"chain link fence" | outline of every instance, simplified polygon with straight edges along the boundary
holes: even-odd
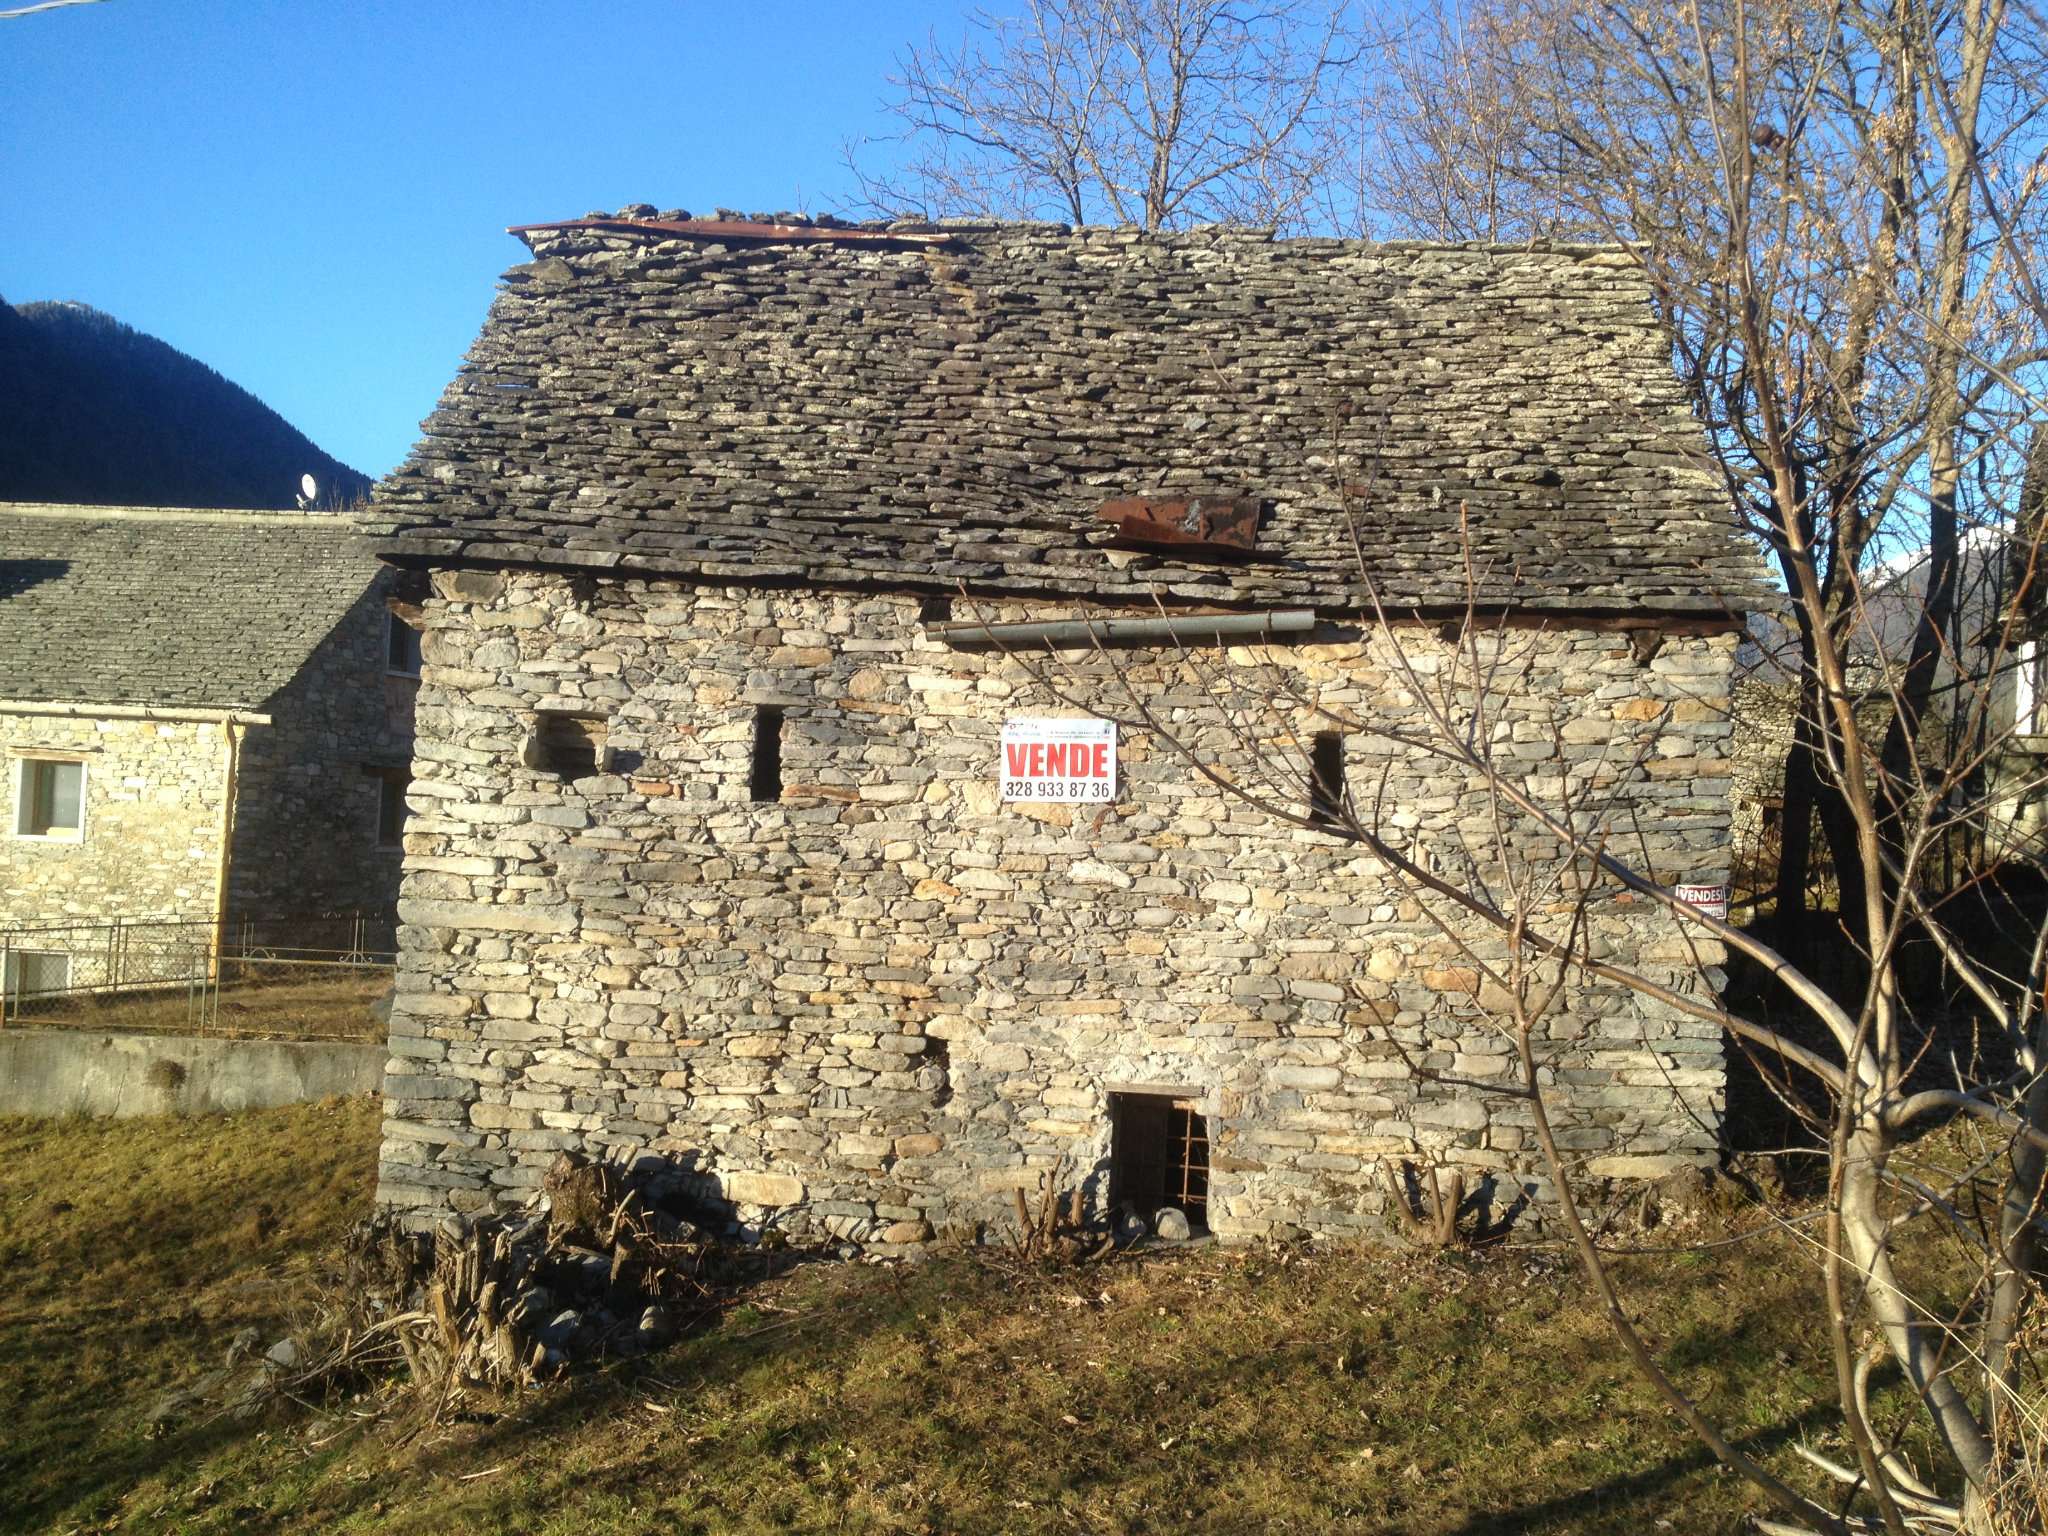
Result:
[[[390,985],[397,955],[393,920],[346,913],[250,918],[223,924],[188,918],[128,918],[98,922],[45,922],[0,929],[0,1027],[64,1027],[313,1039],[382,1039],[383,1023],[370,1006]]]

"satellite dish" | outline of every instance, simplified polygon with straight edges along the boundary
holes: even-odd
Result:
[[[317,483],[311,473],[302,475],[300,486],[304,504],[312,504],[317,500],[318,490]]]

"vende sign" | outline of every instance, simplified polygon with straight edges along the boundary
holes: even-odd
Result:
[[[1682,884],[1677,886],[1674,893],[1678,901],[1693,906],[1708,916],[1726,922],[1729,911],[1729,889],[1726,885]]]
[[[1001,737],[1001,799],[1005,801],[1110,802],[1116,795],[1116,727],[1113,722],[1093,719],[1013,718],[1004,721]]]

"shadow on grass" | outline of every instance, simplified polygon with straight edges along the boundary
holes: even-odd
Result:
[[[0,1509],[0,1530],[48,1531],[62,1513],[106,1520],[129,1492],[145,1481],[181,1467],[195,1467],[217,1454],[230,1451],[252,1434],[252,1425],[225,1418],[153,1440],[136,1440],[123,1449],[109,1451],[103,1440],[93,1447],[90,1487],[73,1484],[36,1498],[19,1498],[24,1482],[21,1469],[0,1459],[0,1482],[16,1490],[18,1496]]]
[[[318,1487],[306,1499],[272,1507],[271,1513],[296,1527],[309,1520],[316,1529],[371,1513],[379,1530],[586,1529],[584,1521],[565,1512],[614,1495],[642,1511],[673,1477],[665,1457],[592,1471],[581,1467],[575,1436],[595,1425],[624,1437],[648,1422],[634,1413],[651,1397],[670,1400],[697,1387],[740,1388],[758,1371],[784,1376],[811,1370],[828,1358],[857,1353],[871,1336],[901,1329],[915,1317],[922,1298],[901,1270],[877,1270],[858,1275],[859,1285],[818,1311],[764,1321],[742,1293],[724,1316],[655,1355],[610,1362],[514,1400],[485,1422],[470,1421],[439,1441],[429,1438],[409,1458],[393,1444],[394,1474],[354,1488]],[[536,1455],[546,1468],[542,1488],[509,1479],[462,1489],[459,1508],[444,1501],[447,1492],[475,1468]],[[846,1427],[821,1420],[775,1427],[774,1437],[843,1435]],[[790,1255],[763,1279],[779,1279],[798,1268],[831,1268],[837,1261],[818,1255]],[[431,1508],[407,1510],[411,1497],[432,1492]],[[550,1447],[568,1449],[551,1458]]]
[[[67,1513],[110,1511],[134,1485],[206,1460],[250,1434],[250,1426],[235,1423],[193,1424],[147,1439],[145,1417],[157,1399],[221,1366],[221,1351],[236,1326],[257,1323],[271,1340],[284,1331],[307,1264],[362,1202],[374,1120],[362,1105],[332,1113],[312,1107],[253,1113],[234,1122],[240,1139],[223,1143],[223,1120],[8,1124],[8,1186],[0,1202],[0,1245],[9,1277],[0,1314],[0,1530],[45,1530]],[[271,1208],[286,1214],[276,1227],[263,1222]],[[336,1158],[337,1138],[356,1158]]]
[[[1293,1272],[1268,1259],[1230,1270],[1173,1263],[1021,1277],[969,1259],[943,1259],[915,1270],[820,1266],[796,1294],[742,1295],[718,1323],[651,1357],[613,1364],[511,1402],[494,1422],[464,1422],[407,1443],[388,1427],[353,1433],[310,1455],[279,1419],[199,1425],[155,1442],[122,1431],[118,1417],[139,1403],[92,1405],[67,1384],[64,1407],[81,1409],[55,1475],[20,1448],[0,1449],[0,1479],[17,1490],[0,1528],[45,1529],[66,1513],[199,1530],[252,1521],[279,1530],[676,1532],[790,1529],[1115,1532],[1357,1529],[1395,1536],[1504,1536],[1517,1531],[1638,1533],[1674,1510],[1733,1526],[1748,1498],[1650,1402],[1596,1328],[1573,1331],[1549,1288],[1511,1292],[1475,1270],[1434,1291],[1431,1271],[1382,1272],[1359,1286],[1328,1266]],[[1677,1327],[1667,1354],[1737,1384],[1739,1406],[1716,1404],[1752,1455],[1769,1455],[1828,1420],[1807,1382],[1784,1377],[1757,1393],[1787,1322],[1761,1295]],[[169,1309],[131,1321],[93,1314],[93,1349],[193,1356],[172,1337],[185,1322]],[[0,1328],[0,1348],[16,1359],[60,1342],[21,1324]],[[131,1488],[164,1483],[162,1510],[119,1507]],[[218,1480],[219,1504],[196,1491]]]
[[[33,1322],[0,1328],[0,1351],[11,1363],[10,1374],[32,1368],[37,1375],[16,1384],[9,1395],[37,1396],[38,1433],[33,1440],[0,1444],[0,1484],[11,1492],[0,1504],[0,1530],[46,1530],[63,1512],[106,1511],[137,1484],[178,1467],[193,1465],[249,1436],[253,1426],[227,1419],[194,1422],[155,1438],[146,1438],[144,1417],[151,1400],[168,1389],[174,1376],[189,1380],[209,1364],[205,1357],[218,1343],[213,1328],[173,1314],[154,1314],[109,1326],[117,1302],[83,1319],[74,1317],[40,1326]],[[102,1362],[143,1377],[159,1372],[158,1385],[134,1396],[93,1379]],[[74,1376],[67,1363],[89,1333],[90,1353]],[[251,1308],[245,1317],[282,1322],[274,1308]],[[28,1414],[10,1414],[20,1426]]]
[[[658,1510],[663,1530],[871,1529],[1036,1530],[1141,1533],[1259,1529],[1368,1530],[1390,1536],[1499,1536],[1538,1530],[1636,1532],[1705,1498],[1733,1524],[1747,1494],[1708,1483],[1714,1461],[1702,1448],[1666,1451],[1636,1472],[1590,1472],[1574,1487],[1569,1464],[1526,1477],[1474,1475],[1506,1434],[1534,1445],[1594,1428],[1603,1413],[1584,1399],[1585,1361],[1560,1356],[1542,1364],[1478,1359],[1494,1329],[1486,1309],[1455,1300],[1415,1333],[1380,1341],[1391,1354],[1361,1373],[1335,1369],[1329,1319],[1311,1316],[1296,1337],[1276,1341],[1263,1328],[1182,1341],[1166,1330],[1144,1340],[1140,1358],[1111,1368],[1073,1358],[1049,1373],[1045,1361],[983,1356],[966,1368],[934,1345],[942,1308],[959,1318],[1002,1298],[962,1263],[906,1277],[884,1273],[831,1308],[756,1332],[718,1330],[652,1359],[578,1381],[421,1458],[413,1473],[428,1482],[509,1457],[523,1460],[514,1476],[415,1513],[418,1528],[468,1529],[515,1518],[555,1529],[638,1530]],[[1828,1422],[1828,1406],[1816,1403],[1739,1439],[1752,1455],[1767,1456]],[[1750,1318],[1733,1319],[1716,1342],[1699,1336],[1689,1344],[1726,1363],[1754,1353]],[[1369,1474],[1339,1459],[1364,1436],[1389,1452]],[[898,1337],[880,1373],[861,1351],[879,1334]],[[573,1432],[602,1420],[609,1436],[592,1455]],[[1673,1439],[1684,1433],[1648,1407],[1633,1415]],[[672,1411],[653,1423],[636,1408],[651,1393]],[[1049,1319],[1027,1351],[1057,1345],[1059,1328]],[[1412,1458],[1433,1469],[1409,1483],[1397,1469]],[[1531,1481],[1544,1491],[1512,1504],[1516,1484]],[[711,1398],[704,1418],[691,1419],[692,1394]],[[1608,1463],[1636,1449],[1604,1449]]]
[[[1525,1536],[1530,1531],[1580,1529],[1591,1507],[1620,1516],[1626,1511],[1645,1525],[1616,1525],[1616,1529],[1642,1529],[1652,1516],[1670,1513],[1675,1506],[1659,1498],[1684,1480],[1707,1474],[1718,1465],[1715,1457],[1702,1445],[1662,1460],[1638,1472],[1610,1478],[1585,1490],[1552,1496],[1473,1516],[1444,1536]],[[1735,1448],[1759,1462],[1833,1423],[1837,1412],[1832,1404],[1816,1403],[1791,1421],[1730,1439]]]

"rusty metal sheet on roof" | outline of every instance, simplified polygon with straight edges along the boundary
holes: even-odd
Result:
[[[511,226],[507,232],[516,235],[531,231],[565,229],[617,230],[627,232],[650,232],[689,239],[786,243],[861,243],[903,245],[940,245],[953,243],[955,236],[939,231],[893,231],[873,229],[777,224],[746,221],[633,219],[623,218],[581,218],[569,220]]]
[[[1207,496],[1188,498],[1135,497],[1108,501],[1098,509],[1098,516],[1117,525],[1121,540],[1135,544],[1201,548],[1240,553],[1251,552],[1255,546],[1262,501],[1254,497]]]

